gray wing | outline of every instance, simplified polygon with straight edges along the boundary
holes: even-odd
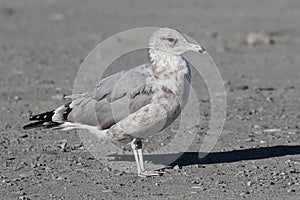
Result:
[[[132,69],[121,71],[104,79],[93,89],[86,93],[73,96],[73,100],[70,106],[72,110],[68,116],[68,121],[86,124],[95,126],[99,126],[103,129],[106,129],[123,119],[130,114],[138,110],[149,103],[151,100],[151,88],[146,85],[146,79],[153,78],[146,67],[146,64]]]

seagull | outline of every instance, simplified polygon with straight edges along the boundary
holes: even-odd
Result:
[[[83,93],[66,96],[66,98],[71,98],[70,102],[51,111],[32,116],[28,119],[35,122],[25,125],[23,129],[29,129],[38,127],[59,129],[65,131],[75,129],[84,129],[95,135],[100,139],[110,140],[111,142],[128,141],[133,151],[137,167],[138,176],[143,177],[148,177],[160,175],[164,172],[158,171],[145,171],[142,149],[143,145],[142,143],[143,139],[151,135],[158,133],[171,124],[180,114],[187,102],[189,94],[191,78],[191,72],[187,61],[183,58],[182,54],[189,51],[193,51],[201,53],[206,53],[205,49],[200,45],[190,43],[187,39],[184,34],[177,30],[165,27],[157,30],[152,34],[149,40],[148,53],[149,59],[148,63],[126,70],[121,71],[103,79],[93,88]]]

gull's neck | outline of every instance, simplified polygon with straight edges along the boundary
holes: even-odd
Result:
[[[180,55],[176,55],[162,50],[151,49],[148,51],[150,62],[154,68],[155,72],[160,74],[164,74],[168,73],[177,72],[179,73],[182,72],[185,74],[189,74],[190,70],[188,65],[185,59]]]

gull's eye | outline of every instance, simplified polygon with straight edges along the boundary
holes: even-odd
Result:
[[[176,39],[170,37],[166,39],[170,42],[174,42],[175,40]]]

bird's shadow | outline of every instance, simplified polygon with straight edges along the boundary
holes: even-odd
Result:
[[[199,164],[210,164],[227,163],[236,162],[244,160],[254,160],[271,158],[284,156],[289,155],[295,155],[300,154],[300,145],[290,146],[282,145],[278,145],[280,146],[263,147],[246,149],[229,151],[225,152],[213,152],[209,153],[195,152],[189,152],[169,154],[161,154],[145,155],[144,159],[154,163],[155,164],[160,164],[172,167],[177,165],[180,166],[185,166]],[[110,155],[114,161],[130,161],[135,162],[134,157],[130,155]]]

